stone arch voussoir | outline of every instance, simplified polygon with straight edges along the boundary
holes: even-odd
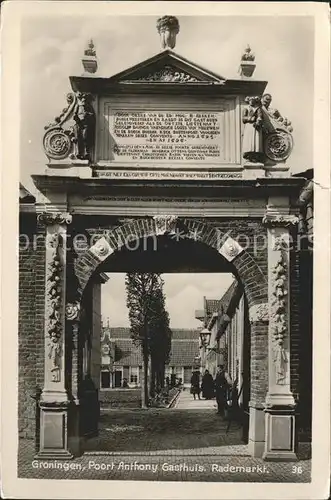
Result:
[[[154,237],[175,231],[183,231],[185,237],[205,244],[215,249],[235,267],[238,276],[243,284],[250,310],[266,304],[268,295],[267,278],[259,267],[247,248],[242,248],[232,231],[230,236],[216,225],[207,221],[193,218],[179,218],[172,216],[156,216],[145,218],[139,218],[131,220],[104,232],[92,246],[80,255],[76,262],[75,270],[80,286],[80,294],[84,290],[89,280],[99,265],[116,251],[135,239]]]

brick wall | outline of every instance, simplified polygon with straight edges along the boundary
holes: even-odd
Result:
[[[20,217],[20,232],[21,236],[20,240],[19,259],[19,338],[19,371],[18,386],[19,390],[18,397],[18,423],[20,436],[33,438],[35,429],[35,402],[33,398],[36,394],[36,371],[35,356],[36,352],[34,339],[35,327],[35,254],[33,250],[33,237],[35,230],[34,221],[31,215],[27,217]]]
[[[290,288],[290,331],[291,335],[290,340],[291,386],[291,390],[297,402],[299,395],[299,383],[300,361],[300,289],[299,266],[299,254],[293,251],[290,255],[290,281],[291,279]]]

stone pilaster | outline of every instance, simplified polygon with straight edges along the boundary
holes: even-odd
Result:
[[[67,226],[71,221],[71,216],[66,213],[43,213],[38,215],[38,222],[46,225],[45,252],[45,311],[44,334],[45,343],[44,360],[44,385],[40,400],[40,446],[38,457],[51,458],[68,458],[73,457],[68,447],[68,411],[70,403],[66,389],[65,372],[65,303],[66,281],[66,242]]]
[[[289,261],[290,237],[289,228],[297,222],[297,217],[288,213],[288,206],[285,202],[278,211],[274,205],[269,205],[264,220],[268,233],[268,287],[269,321],[268,346],[268,391],[265,404],[265,448],[263,458],[267,460],[296,460],[295,447],[295,401],[290,388],[290,303],[289,299],[290,287]]]

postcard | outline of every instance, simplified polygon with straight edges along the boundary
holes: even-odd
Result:
[[[330,133],[329,13],[327,3],[288,2],[134,2],[8,1],[2,8],[2,249],[2,494],[4,498],[234,498],[307,499],[328,498],[330,470]]]

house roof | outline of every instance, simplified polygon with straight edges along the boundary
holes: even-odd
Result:
[[[179,341],[173,340],[172,342],[171,353],[170,357],[169,366],[192,366],[194,362],[194,358],[199,355],[199,341],[197,336],[196,340]]]
[[[218,299],[206,299],[206,311],[208,315],[218,311],[219,309],[220,304],[220,300]]]
[[[142,365],[142,358],[141,351],[140,347],[135,345],[131,339],[124,340],[115,340],[115,353],[116,359],[114,363],[115,366],[137,366]]]
[[[194,329],[173,329],[172,332],[173,333],[169,366],[192,366],[195,357],[199,355],[199,338],[198,331]],[[115,359],[114,366],[142,366],[142,357],[140,347],[136,345],[130,337],[130,328],[119,327],[117,328],[104,328],[105,333],[110,333],[111,342],[115,345]],[[107,341],[109,338],[107,334],[103,341]]]
[[[130,327],[103,327],[103,333],[107,334],[106,336],[113,340],[116,339],[131,339]],[[199,335],[198,330],[194,329],[188,329],[174,328],[171,329],[172,333],[172,339],[183,340],[198,339]]]
[[[213,299],[205,299],[206,322],[208,329],[212,327],[216,318],[218,317],[220,318],[226,314],[231,317],[233,314],[237,306],[242,293],[241,287],[239,283],[235,280],[226,291],[221,298],[217,300]]]
[[[229,307],[237,289],[239,285],[237,281],[235,280],[230,286],[224,294],[220,300],[220,312],[224,314],[229,313]]]

